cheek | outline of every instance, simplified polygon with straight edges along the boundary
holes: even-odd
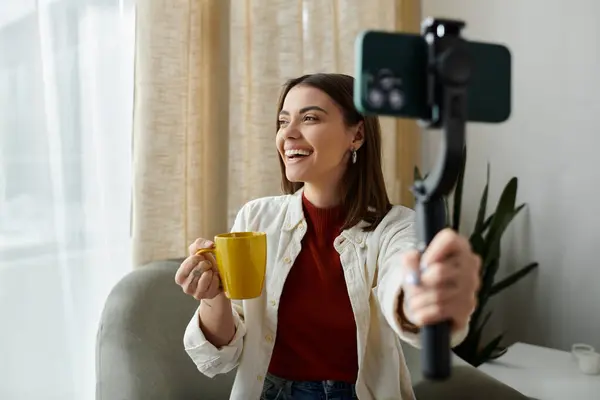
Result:
[[[283,141],[283,137],[280,133],[280,131],[278,131],[275,137],[275,143],[278,150],[282,147]]]
[[[346,142],[345,137],[338,133],[328,131],[318,135],[314,135],[311,139],[311,145],[322,155],[326,155],[330,158],[337,159],[341,156],[348,150]]]

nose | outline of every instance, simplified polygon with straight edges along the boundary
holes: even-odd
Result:
[[[285,127],[281,128],[283,138],[286,139],[290,138],[291,139],[296,139],[302,136],[300,131],[294,123],[288,123]]]

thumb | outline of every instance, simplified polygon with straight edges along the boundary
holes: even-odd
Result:
[[[401,258],[402,262],[402,268],[404,269],[403,280],[403,286],[407,285],[418,285],[420,282],[420,274],[422,270],[421,265],[421,253],[416,250],[411,250],[404,253]]]

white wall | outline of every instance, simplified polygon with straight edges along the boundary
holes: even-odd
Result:
[[[502,42],[510,47],[513,57],[513,111],[510,121],[497,126],[470,123],[468,131],[468,160],[463,209],[463,225],[467,232],[471,229],[483,186],[487,160],[491,165],[491,205],[495,205],[501,190],[512,175],[519,178],[518,202],[528,202],[528,209],[514,222],[503,243],[504,273],[533,260],[540,261],[540,270],[500,295],[495,321],[495,329],[509,329],[508,339],[566,349],[574,342],[586,342],[600,348],[600,270],[598,251],[600,247],[600,131],[598,119],[600,110],[600,0],[479,0],[423,0],[423,16],[460,18],[467,22],[466,36],[474,40]],[[425,167],[430,165],[438,136],[436,132],[426,132],[423,154]]]

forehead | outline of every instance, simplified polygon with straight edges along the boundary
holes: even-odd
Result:
[[[328,111],[336,108],[332,99],[324,92],[316,88],[304,85],[297,85],[290,90],[285,97],[282,109],[289,112],[293,112],[308,106],[318,106]]]

